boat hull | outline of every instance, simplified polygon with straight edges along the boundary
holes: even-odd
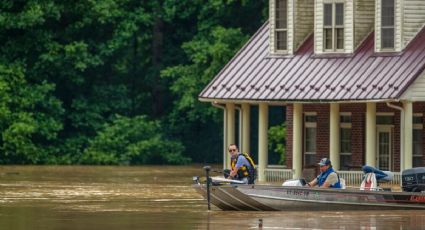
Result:
[[[329,189],[302,187],[291,187],[260,185],[214,185],[210,187],[210,195],[211,203],[217,207],[223,210],[256,211],[291,210],[345,210],[402,209],[425,209],[425,193],[419,193],[380,191],[363,191],[351,189]],[[207,193],[206,186],[201,184],[195,184],[194,188],[207,199]]]

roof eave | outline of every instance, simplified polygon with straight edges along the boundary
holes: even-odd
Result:
[[[314,103],[321,104],[329,104],[333,103],[340,104],[363,103],[371,103],[394,102],[399,102],[400,100],[399,98],[377,99],[365,99],[355,100],[351,99],[345,100],[287,100],[283,99],[279,100],[261,99],[256,100],[250,99],[228,99],[206,98],[198,98],[202,102],[207,102],[219,104],[234,103],[240,104],[244,103],[253,104],[266,103],[272,105],[282,105],[299,103],[300,104],[310,104]]]

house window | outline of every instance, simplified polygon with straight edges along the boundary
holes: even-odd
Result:
[[[394,47],[394,15],[395,13],[394,0],[382,0],[381,4],[381,48],[384,49],[393,49]]]
[[[422,167],[423,165],[423,118],[422,114],[415,114],[413,118],[413,144],[412,148],[413,152],[413,167]]]
[[[317,123],[317,118],[316,114],[307,114],[306,113],[304,122],[305,126],[304,139],[305,140],[304,145],[305,154],[304,155],[304,165],[314,165],[316,162],[316,145]]]
[[[287,50],[287,0],[275,0],[275,45],[276,50]]]
[[[393,134],[394,130],[395,118],[394,113],[390,112],[385,113],[377,113],[376,118],[376,151],[377,159],[376,157],[377,163],[377,167],[382,170],[391,170],[392,166],[393,156],[394,138]]]
[[[376,124],[379,125],[393,125],[394,123],[394,117],[395,116],[387,114],[389,115],[377,115],[376,118]]]
[[[340,117],[340,168],[343,170],[348,170],[350,165],[352,165],[352,150],[351,145],[352,147],[351,134],[351,114],[341,114]]]
[[[328,3],[324,5],[324,32],[323,30],[324,38],[324,49],[329,51],[344,50],[344,3]]]

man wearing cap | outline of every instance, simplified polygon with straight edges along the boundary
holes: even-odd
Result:
[[[307,184],[311,187],[316,186],[323,188],[341,188],[341,185],[339,177],[332,167],[331,162],[328,158],[323,158],[318,164],[320,167],[320,171],[321,173],[312,181]]]

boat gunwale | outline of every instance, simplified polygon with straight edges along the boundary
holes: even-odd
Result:
[[[308,203],[322,203],[340,205],[348,205],[373,206],[392,207],[396,208],[398,207],[403,208],[407,208],[424,209],[425,207],[423,207],[416,203],[412,203],[412,204],[404,202],[390,202],[380,203],[376,202],[372,203],[362,203],[344,202],[333,200],[334,201],[328,200],[311,200],[292,198],[285,198],[269,196],[253,194],[246,194],[247,196],[261,198],[276,200],[291,201],[303,202]]]
[[[295,190],[293,189],[312,191],[317,191],[329,193],[356,193],[375,194],[379,194],[386,195],[390,194],[395,195],[421,195],[425,196],[425,193],[417,192],[394,191],[376,190],[360,190],[360,188],[356,189],[352,188],[346,189],[322,188],[318,187],[298,186],[289,186],[267,185],[252,185],[230,184],[224,184],[222,185],[214,185],[211,187],[234,187],[236,188],[240,186],[245,187],[257,188],[255,187],[270,189],[290,189]]]

